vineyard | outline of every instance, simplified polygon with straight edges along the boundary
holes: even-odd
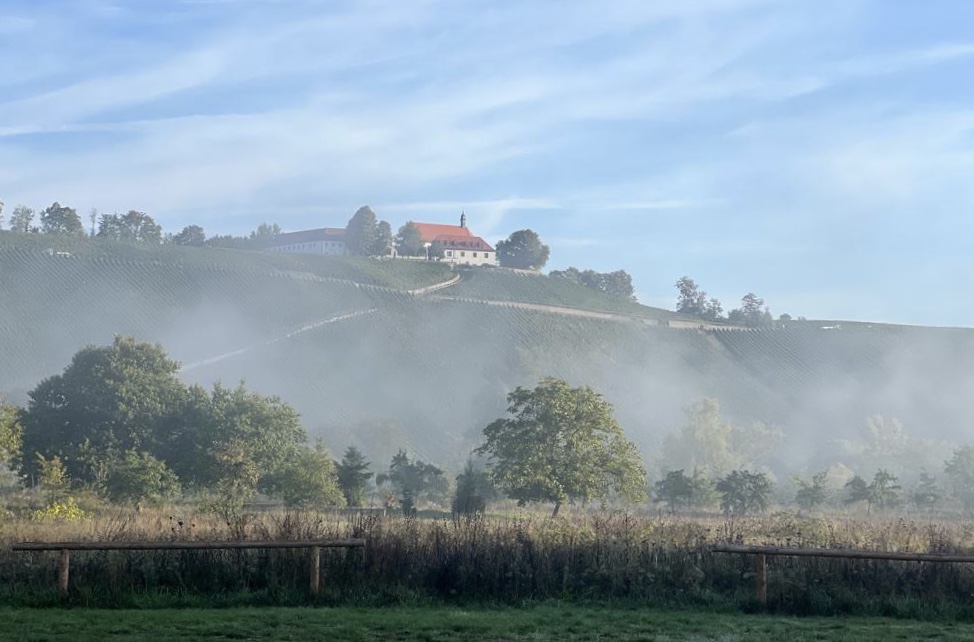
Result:
[[[516,306],[517,302],[617,312],[631,317],[674,319],[674,314],[613,299],[569,282],[499,270],[470,270],[460,283],[426,298],[404,291],[445,281],[452,275],[446,266],[414,261],[381,261],[174,247],[147,249],[120,244],[0,233],[0,392],[14,403],[26,403],[26,393],[43,378],[62,370],[76,351],[87,344],[107,344],[115,333],[157,342],[184,365],[184,379],[208,385],[218,380],[281,396],[299,410],[306,428],[336,451],[354,443],[376,461],[386,461],[401,445],[447,468],[460,468],[486,425],[505,411],[505,395],[516,385],[532,385],[547,374],[596,388],[615,405],[617,417],[652,468],[665,435],[681,428],[684,406],[713,396],[733,422],[765,421],[783,427],[791,469],[832,465],[824,453],[831,440],[855,438],[867,417],[878,413],[898,417],[910,434],[933,440],[952,439],[973,413],[974,331],[802,322],[765,330],[688,330],[638,322],[580,317]]]

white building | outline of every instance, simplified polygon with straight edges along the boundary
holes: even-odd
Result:
[[[267,251],[285,253],[297,253],[327,255],[346,255],[348,252],[345,244],[346,230],[341,228],[323,228],[279,234]]]
[[[430,256],[451,264],[477,266],[498,264],[495,249],[481,237],[474,236],[466,225],[466,215],[461,213],[460,226],[422,223],[412,223],[418,229]]]

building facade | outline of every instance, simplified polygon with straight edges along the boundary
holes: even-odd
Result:
[[[497,258],[495,249],[481,237],[473,235],[467,226],[466,214],[461,214],[460,226],[422,223],[413,223],[418,229],[431,259],[438,260],[457,265],[481,266],[485,265],[492,266],[497,265]]]
[[[274,240],[273,244],[267,249],[272,252],[287,253],[296,253],[341,256],[349,254],[345,243],[346,230],[341,228],[321,228],[309,230],[279,234]]]

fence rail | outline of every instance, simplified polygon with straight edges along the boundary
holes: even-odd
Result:
[[[941,563],[974,563],[974,555],[946,555],[921,553],[815,548],[797,548],[774,546],[754,546],[723,543],[713,547],[711,552],[718,553],[752,554],[756,556],[755,564],[756,598],[763,604],[767,605],[767,573],[766,556],[785,556],[894,561]]]
[[[31,552],[60,551],[58,561],[58,586],[61,594],[65,596],[68,592],[71,551],[119,551],[152,550],[236,550],[259,549],[309,549],[309,588],[314,595],[318,595],[321,589],[320,570],[320,552],[322,548],[364,548],[367,543],[364,539],[354,539],[290,541],[169,541],[149,542],[145,541],[89,542],[24,542],[11,545],[11,551]]]

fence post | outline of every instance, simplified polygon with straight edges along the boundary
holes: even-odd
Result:
[[[59,592],[61,596],[65,596],[68,594],[68,590],[70,566],[70,551],[66,549],[61,549],[57,566],[58,574],[58,582]]]
[[[763,552],[756,555],[756,595],[758,602],[764,606],[767,606],[767,579],[766,556]]]
[[[316,546],[310,548],[310,568],[309,581],[311,594],[318,597],[320,591],[320,548]]]

